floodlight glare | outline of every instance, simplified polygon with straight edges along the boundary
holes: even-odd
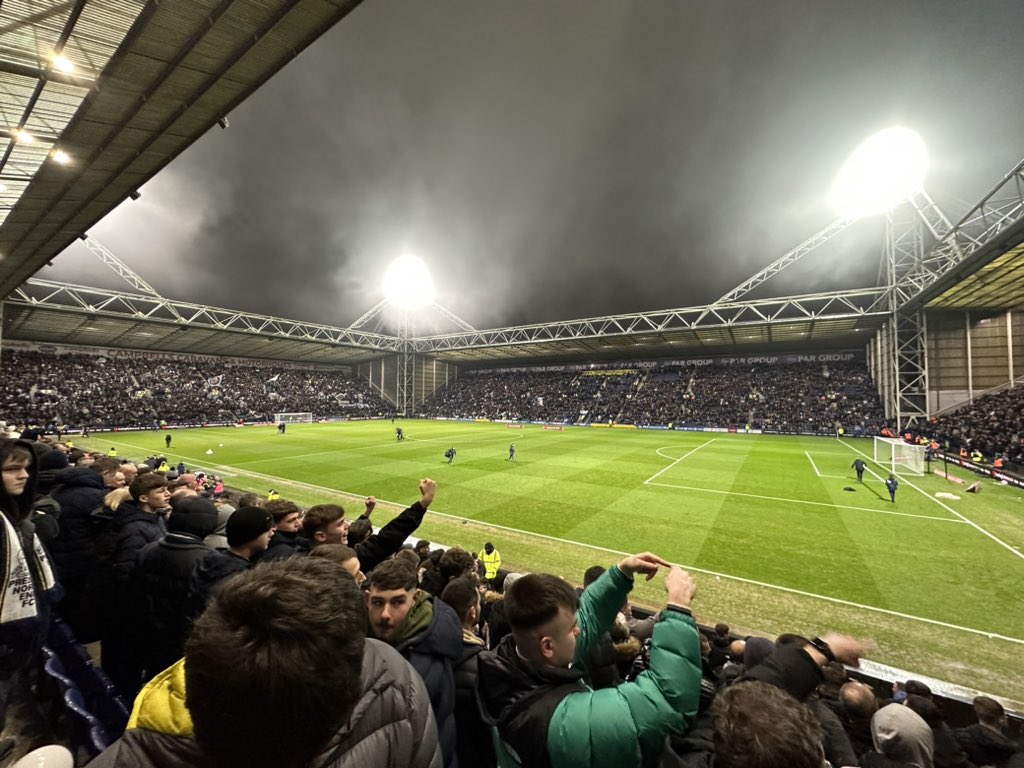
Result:
[[[917,133],[904,127],[893,127],[878,132],[871,136],[858,147],[842,167],[831,190],[830,202],[838,213],[848,219],[867,217],[888,211],[920,190],[928,169],[928,154],[923,141]]]
[[[420,309],[434,303],[434,284],[428,269],[421,259],[405,254],[394,261],[384,275],[383,286],[385,297],[391,305],[405,309]]]

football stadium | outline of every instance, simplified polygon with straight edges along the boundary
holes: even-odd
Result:
[[[597,223],[609,251],[562,262],[556,251],[589,243],[541,225],[547,192],[526,184],[522,240],[488,222],[487,237],[506,242],[487,250],[475,223],[452,218],[397,236],[388,197],[330,198],[331,237],[313,234],[322,138],[338,150],[338,168],[358,167],[361,151],[405,159],[437,150],[438,136],[412,150],[341,118],[344,142],[314,116],[327,107],[330,46],[401,49],[404,41],[429,39],[431,64],[447,74],[431,97],[478,120],[492,106],[464,69],[456,18],[482,36],[473,45],[528,40],[569,70],[589,60],[528,25],[579,18],[565,9],[472,10],[458,0],[436,9],[365,0],[0,2],[0,766],[1024,765],[1024,160],[970,138],[936,140],[956,161],[937,153],[894,107],[862,123],[872,128],[838,154],[829,144],[829,187],[812,206],[797,191],[774,212],[781,234],[723,188],[717,219],[749,219],[764,242],[737,246],[729,227],[693,232],[694,221],[671,233],[681,263],[669,265],[656,237],[628,232],[621,242],[607,233],[668,220],[633,216],[618,194],[665,193],[639,146],[675,139],[643,132],[630,139],[622,176],[599,176],[613,221]],[[351,94],[375,93],[372,115],[433,117],[414,50],[394,71],[367,57]],[[643,66],[682,61],[656,30],[676,22],[677,7],[646,16],[602,7],[593,31],[620,28],[623,56],[633,58],[649,34],[651,57]],[[579,115],[616,121],[597,109],[642,97],[609,85]],[[514,161],[488,194],[513,199],[516,164],[543,165],[544,151]],[[423,253],[412,234],[463,242],[468,256]],[[394,171],[366,160],[358,178],[402,187]],[[409,194],[422,201],[453,194],[442,176]],[[331,245],[341,263],[335,273],[305,249]],[[528,81],[564,106],[560,79]],[[576,187],[578,209],[594,216],[597,203]],[[248,208],[264,193],[281,217]],[[461,135],[460,152],[497,152]],[[936,40],[966,17],[933,22]],[[995,10],[977,22],[1013,27]],[[390,30],[408,13],[408,40]],[[272,130],[255,117],[274,113],[283,121]],[[175,251],[208,240],[206,254]]]

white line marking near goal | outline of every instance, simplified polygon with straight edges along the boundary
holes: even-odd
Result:
[[[665,483],[654,483],[650,482],[646,484],[654,486],[687,490],[721,495],[738,496],[763,500],[784,502],[790,504],[798,504],[818,506],[834,509],[869,512],[879,514],[893,515],[958,524],[962,524],[963,521],[945,517],[938,517],[898,512],[894,510],[878,509],[836,504],[831,502],[822,502],[771,496],[717,489],[711,489],[699,487]]]
[[[792,588],[700,568],[692,565],[679,564],[683,569],[733,581],[855,608],[990,638],[1024,645],[1024,640],[986,631],[854,602]],[[527,536],[533,536],[560,543],[583,547],[624,557],[634,554],[590,544],[488,522],[484,520],[443,513],[431,508],[428,514],[478,524]],[[247,474],[273,481],[278,485],[288,484],[333,494],[338,494],[357,500],[364,499],[362,495],[273,476],[250,472],[226,465],[212,464],[203,460],[193,460],[197,463],[217,467],[236,474]],[[139,450],[139,445],[111,440],[114,445],[123,445]],[[380,503],[397,507],[404,507],[401,503],[378,499]],[[175,454],[192,461],[191,457]]]
[[[1018,558],[1024,559],[1023,553],[974,522],[970,520],[940,500],[932,496],[918,486],[903,478],[902,482],[917,491],[961,520],[998,544]],[[839,440],[840,443],[855,451],[879,466],[885,466],[877,462],[869,455],[849,444]],[[869,465],[868,470],[882,481],[882,477],[872,470]]]
[[[655,479],[691,455],[717,440],[717,438],[713,438],[694,448],[679,458],[675,460],[670,464],[646,480],[645,480],[643,484],[649,484]]]

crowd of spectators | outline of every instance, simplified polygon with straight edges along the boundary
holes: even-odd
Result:
[[[154,356],[109,357],[87,354],[50,354],[37,351],[3,350],[0,360],[5,380],[0,412],[7,423],[67,426],[70,430],[87,427],[151,427],[162,422],[174,424],[230,423],[272,420],[274,413],[312,413],[316,419],[348,415],[379,416],[391,410],[367,383],[344,371],[327,371],[225,361],[207,357],[162,358]]]
[[[924,683],[902,680],[888,697],[847,675],[871,645],[841,634],[735,637],[725,624],[702,630],[694,620],[698,586],[693,576],[648,552],[589,567],[577,587],[552,574],[510,572],[493,543],[467,542],[445,549],[411,541],[440,490],[432,479],[419,480],[414,503],[382,527],[373,527],[376,498],[365,497],[355,518],[336,502],[310,506],[229,491],[214,478],[160,461],[90,454],[45,437],[37,441],[0,439],[3,486],[0,495],[0,572],[13,587],[0,594],[0,764],[55,736],[52,710],[38,683],[47,625],[60,616],[83,642],[99,639],[102,665],[136,709],[127,732],[90,764],[96,766],[271,766],[285,768],[492,766],[710,766],[717,768],[936,766],[1024,768],[1024,756],[997,701],[981,695],[973,701],[978,723],[953,729]],[[633,609],[628,599],[635,579],[664,576],[665,606],[651,617]]]
[[[727,366],[676,366],[646,371],[523,372],[466,374],[426,404],[420,412],[429,416],[543,421],[568,424],[612,422],[648,426],[747,428],[784,432],[834,434],[840,426],[849,434],[877,434],[885,422],[878,396],[863,364],[848,362],[823,364],[806,362],[753,367]]]
[[[981,396],[962,408],[933,419],[926,432],[944,448],[948,442],[950,449],[956,451],[963,448],[969,452],[978,451],[988,459],[1000,456],[1017,466],[1024,465],[1024,387],[1016,386]]]

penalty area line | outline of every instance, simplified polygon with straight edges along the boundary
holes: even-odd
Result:
[[[892,510],[868,508],[800,499],[795,499],[732,491],[728,490],[713,489],[665,483],[654,483],[648,482],[647,484],[652,486],[678,489],[723,495],[736,496],[771,501],[783,502],[789,504],[801,504],[826,507],[835,510],[847,510],[892,515],[957,524],[962,524],[962,521],[946,517],[939,517],[899,512]]]
[[[939,499],[931,496],[928,492],[903,477],[903,482],[955,516],[961,521],[967,524],[995,542],[1019,559],[1024,559],[1024,553],[1014,547],[963,515]],[[866,453],[855,447],[837,438],[840,443],[881,467],[885,466],[876,461]],[[881,481],[881,476],[868,467],[869,471]]]

